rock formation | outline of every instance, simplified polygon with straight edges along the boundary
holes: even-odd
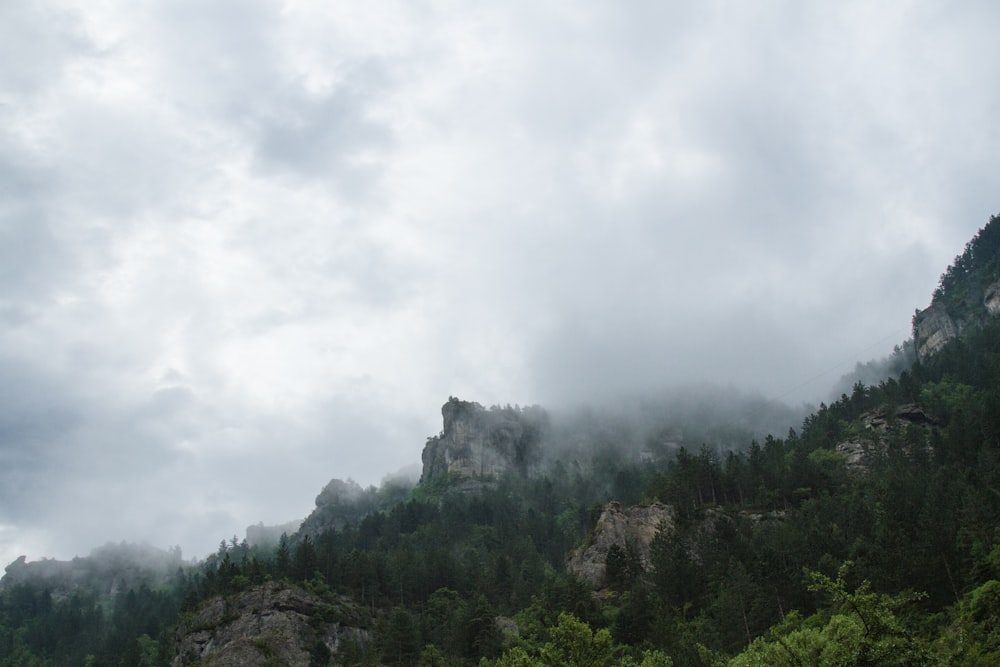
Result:
[[[672,530],[674,523],[674,512],[672,508],[661,503],[623,508],[619,502],[613,501],[605,506],[595,526],[591,539],[588,544],[575,550],[570,554],[567,564],[567,571],[587,583],[595,590],[606,588],[606,564],[609,551],[614,544],[624,551],[629,548],[630,543],[637,553],[642,570],[651,570],[651,546],[656,535],[662,530]]]
[[[306,519],[301,522],[300,530],[302,534],[317,535],[326,530],[340,530],[346,525],[358,520],[371,509],[371,499],[357,483],[350,479],[344,481],[336,478],[328,482],[315,499],[315,508]]]
[[[922,406],[912,403],[898,406],[891,410],[886,407],[864,413],[860,418],[862,430],[860,435],[846,439],[835,446],[835,451],[844,456],[848,469],[859,472],[867,472],[870,456],[883,454],[888,445],[890,435],[910,425],[917,426],[926,429],[939,425],[938,420],[926,412]]]
[[[991,316],[995,316],[1000,315],[1000,281],[997,281],[988,286],[984,293],[984,305]]]
[[[297,537],[308,535],[315,537],[326,531],[343,529],[347,525],[357,523],[365,516],[388,508],[407,499],[413,487],[413,481],[401,477],[391,479],[386,479],[378,489],[373,486],[364,489],[351,479],[343,480],[331,479],[317,496],[315,500],[316,507],[298,526]]]
[[[335,606],[299,589],[270,582],[245,592],[226,597],[215,597],[203,604],[196,613],[182,620],[175,633],[176,655],[171,667],[251,667],[269,665],[308,665],[317,659],[325,664],[336,654],[345,640],[363,644],[368,641],[368,632],[357,625],[364,613],[347,601]]]
[[[449,473],[456,473],[464,477],[497,475],[512,469],[523,473],[540,458],[539,443],[548,422],[547,414],[540,407],[518,408],[484,408],[480,404],[451,397],[442,407],[443,429],[440,435],[429,438],[422,453],[422,483]]]
[[[946,344],[960,335],[961,329],[949,314],[944,306],[939,304],[933,304],[926,309],[917,313],[913,323],[914,337],[916,344],[917,357],[922,361],[937,352]]]

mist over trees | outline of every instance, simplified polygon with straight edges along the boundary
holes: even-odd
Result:
[[[905,344],[890,359],[861,366],[856,373],[889,373],[871,385],[856,379],[848,391],[797,420],[791,408],[729,390],[700,389],[549,415],[538,433],[518,439],[520,408],[488,408],[450,398],[444,412],[465,410],[472,416],[458,428],[484,431],[433,435],[429,442],[538,445],[540,456],[506,452],[533,465],[496,466],[483,474],[446,458],[444,470],[415,485],[393,482],[365,489],[349,480],[333,480],[317,495],[315,512],[298,531],[283,534],[274,545],[227,537],[201,562],[183,562],[179,553],[110,545],[70,564],[16,562],[9,566],[0,593],[0,665],[193,665],[231,649],[263,665],[275,662],[276,635],[249,630],[291,611],[308,621],[287,637],[307,665],[458,665],[500,667],[562,664],[643,666],[792,665],[983,665],[1000,663],[1000,345],[1000,319],[987,314],[983,300],[1000,275],[986,271],[1000,253],[995,217],[967,249],[936,298],[964,327],[933,354],[913,359]],[[610,507],[662,508],[664,518],[646,544],[610,520]],[[591,581],[567,568],[567,554],[601,542],[610,544]]]
[[[852,371],[840,377],[834,385],[829,394],[831,400],[837,400],[843,395],[850,394],[857,383],[868,386],[875,386],[887,379],[898,379],[902,373],[910,368],[916,360],[915,342],[911,338],[895,346],[892,353],[882,358],[857,363]]]

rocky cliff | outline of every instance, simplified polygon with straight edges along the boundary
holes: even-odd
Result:
[[[513,469],[523,473],[540,458],[539,444],[548,423],[548,415],[539,407],[518,408],[504,407],[485,408],[479,404],[451,397],[442,407],[443,429],[439,435],[429,438],[422,453],[422,483],[450,473],[456,473],[464,477],[496,475]]]
[[[989,315],[994,316],[1000,315],[1000,281],[997,281],[988,286],[984,292],[984,305],[986,308]]]
[[[965,331],[978,326],[987,320],[1000,315],[1000,218],[994,216],[966,246],[964,252],[958,256],[942,275],[929,307],[916,313],[913,322],[913,332],[918,358],[922,361],[939,351],[947,342],[961,336]]]
[[[300,589],[270,582],[242,593],[210,599],[194,613],[182,619],[175,632],[176,656],[171,667],[254,667],[258,666],[327,664],[332,656],[336,656],[345,641],[364,645],[368,640],[368,631],[359,627],[364,618],[364,612],[350,602],[329,603]]]
[[[835,451],[845,457],[845,463],[849,470],[863,473],[867,471],[873,458],[884,455],[892,440],[900,441],[906,439],[908,447],[919,447],[926,451],[930,448],[930,430],[936,426],[940,426],[940,422],[920,405],[913,403],[891,408],[887,406],[861,414],[858,431],[849,438],[836,444]],[[919,427],[916,431],[906,432],[911,427]]]
[[[954,320],[943,304],[932,303],[932,305],[916,314],[913,321],[913,334],[916,345],[917,357],[922,361],[937,352],[950,341],[958,337],[961,332],[960,324]]]
[[[606,566],[609,552],[615,547],[622,553],[627,553],[630,549],[634,551],[643,570],[648,572],[651,568],[651,546],[654,539],[661,530],[673,530],[674,520],[674,509],[661,503],[623,508],[619,502],[613,500],[604,507],[592,533],[592,537],[588,544],[573,551],[567,562],[567,571],[588,584],[596,591],[608,587]]]
[[[315,509],[301,522],[297,532],[299,537],[306,535],[315,537],[326,531],[343,529],[347,525],[358,522],[366,515],[389,508],[407,499],[413,487],[413,481],[402,478],[386,479],[378,489],[373,486],[364,489],[351,479],[344,480],[336,479],[329,481],[315,499]]]

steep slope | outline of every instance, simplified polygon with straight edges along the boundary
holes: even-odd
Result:
[[[993,215],[988,224],[982,228],[942,275],[929,306],[915,314],[913,321],[914,339],[916,343],[918,359],[925,360],[942,349],[946,343],[957,338],[970,329],[978,328],[991,318],[1000,314],[1000,219]]]
[[[548,417],[544,410],[536,406],[527,408],[495,407],[486,410],[480,404],[451,397],[442,407],[443,427],[441,434],[428,439],[421,456],[423,464],[421,482],[427,482],[450,473],[455,473],[463,477],[480,476],[493,476],[511,470],[524,474],[540,458],[539,443],[548,423]]]
[[[800,430],[743,441],[742,448],[727,448],[730,437],[701,440],[663,419],[607,419],[597,410],[570,428],[554,427],[541,409],[489,408],[452,398],[442,408],[444,429],[423,447],[423,480],[416,488],[389,492],[334,480],[319,493],[310,526],[277,546],[226,543],[202,564],[160,586],[183,593],[164,600],[137,579],[138,588],[108,599],[86,598],[48,584],[66,579],[64,565],[15,563],[0,598],[0,667],[10,664],[317,664],[366,664],[531,665],[599,645],[605,664],[669,664],[699,667],[710,664],[816,664],[819,655],[840,656],[845,664],[1000,664],[996,618],[1000,618],[1000,321],[996,249],[989,241],[1000,224],[993,218],[944,276],[932,304],[940,336],[921,318],[924,353],[911,367],[873,386],[861,384],[805,419]],[[641,649],[659,649],[658,662],[645,662]],[[147,613],[160,600],[165,613]]]
[[[620,560],[619,567],[648,571],[652,566],[651,548],[654,540],[661,532],[670,532],[673,528],[675,512],[672,507],[659,503],[624,507],[616,500],[605,505],[587,543],[572,551],[567,562],[567,571],[588,584],[593,590],[601,590],[607,586],[609,577],[608,569],[610,556],[611,567],[615,567],[615,557]]]
[[[327,664],[345,642],[363,645],[368,641],[368,631],[356,626],[365,614],[354,605],[342,600],[337,605],[327,602],[299,588],[271,582],[234,595],[214,597],[201,605],[198,610],[182,619],[176,631],[176,656],[171,667],[263,667],[269,665],[296,665]]]

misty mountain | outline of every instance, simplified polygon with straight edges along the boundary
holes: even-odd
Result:
[[[983,665],[1000,661],[996,622],[1000,612],[1000,306],[1000,218],[993,217],[945,273],[930,305],[913,318],[913,338],[887,359],[859,366],[854,375],[882,376],[870,385],[855,377],[849,392],[799,418],[795,409],[735,390],[701,387],[573,410],[479,404],[451,396],[442,407],[442,429],[424,442],[420,482],[391,480],[376,488],[334,478],[316,495],[315,508],[297,530],[270,541],[222,540],[217,552],[196,563],[182,563],[179,552],[111,544],[72,562],[15,560],[0,585],[0,664],[218,665],[529,665],[589,663],[635,667],[797,664]]]
[[[5,574],[0,581],[0,591],[9,590],[26,583],[43,584],[56,596],[62,598],[79,591],[90,594],[115,596],[119,593],[142,586],[155,587],[169,581],[179,569],[190,565],[183,560],[179,546],[165,551],[147,544],[135,544],[123,542],[117,544],[110,543],[94,549],[87,557],[78,557],[68,561],[49,559],[27,562],[24,555],[5,567]]]

